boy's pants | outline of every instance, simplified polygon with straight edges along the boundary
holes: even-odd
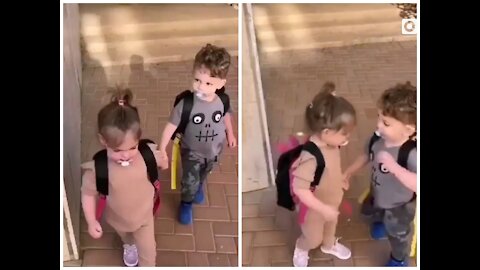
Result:
[[[414,198],[409,202],[403,205],[389,209],[384,209],[374,208],[372,204],[373,200],[370,200],[367,198],[362,206],[362,213],[372,215],[373,222],[383,222],[385,226],[392,251],[392,255],[394,259],[401,261],[408,259],[411,249],[411,243],[414,229],[413,226],[413,221],[415,217],[416,205],[416,199]]]
[[[202,187],[203,183],[206,179],[207,175],[212,171],[214,164],[217,160],[217,157],[212,159],[202,158],[194,154],[194,152],[186,150],[182,150],[181,153],[182,164],[182,168],[181,195],[181,201],[189,203],[193,201],[196,193]]]

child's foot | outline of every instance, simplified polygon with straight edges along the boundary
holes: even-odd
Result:
[[[307,267],[309,258],[308,253],[309,252],[308,250],[306,251],[301,249],[297,247],[295,247],[293,258],[293,263],[294,267]]]
[[[346,260],[350,258],[351,256],[351,252],[347,247],[337,241],[340,239],[336,239],[335,244],[329,249],[327,249],[323,246],[320,247],[320,248],[322,252],[327,254],[331,254],[342,260]]]
[[[396,259],[391,256],[390,259],[385,266],[390,267],[407,267],[408,265],[408,261],[406,260],[400,261]]]
[[[196,194],[195,195],[193,202],[193,203],[198,204],[199,204],[203,203],[204,199],[203,185],[200,185],[198,190]]]
[[[132,267],[137,266],[138,262],[138,253],[137,249],[135,245],[124,244],[123,247],[124,248],[123,257],[124,264],[129,267]]]
[[[386,237],[386,231],[385,226],[383,222],[374,222],[371,226],[370,230],[371,236],[374,240],[379,240]]]
[[[180,204],[179,213],[179,221],[181,224],[188,225],[192,223],[192,203],[181,202]]]

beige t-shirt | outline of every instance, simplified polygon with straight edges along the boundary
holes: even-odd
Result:
[[[342,201],[344,192],[342,186],[342,173],[339,148],[325,145],[326,146],[320,146],[319,148],[323,155],[325,162],[325,167],[319,183],[314,192],[315,197],[324,203],[332,206],[338,209],[338,208]],[[306,151],[302,151],[299,157],[292,165],[293,171],[293,186],[299,189],[310,189],[310,185],[313,181],[317,164],[315,157]],[[310,215],[320,216],[320,214],[309,210],[307,216]]]
[[[148,219],[153,215],[153,199],[155,190],[148,178],[146,163],[139,152],[128,167],[124,167],[110,160],[108,162],[109,184],[109,193],[104,213],[105,220],[109,224],[116,230],[122,232],[132,232],[138,229],[143,225],[147,223]],[[82,185],[81,192],[88,195],[97,196],[94,161],[89,161],[81,165],[85,171],[82,177]],[[157,161],[157,166],[160,166],[159,152],[156,149],[157,145],[149,144],[154,154]]]

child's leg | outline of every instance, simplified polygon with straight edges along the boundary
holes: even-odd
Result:
[[[336,239],[335,232],[336,234],[336,229],[337,221],[332,221],[330,222],[326,222],[324,226],[323,235],[323,239],[322,246],[326,248],[326,249],[330,249],[335,245]]]
[[[203,161],[198,157],[197,157],[191,152],[182,152],[182,168],[183,174],[182,172],[181,191],[181,198],[182,202],[188,203],[192,202],[197,191],[199,187],[200,181],[200,173],[202,166]]]
[[[208,175],[211,171],[215,162],[215,159],[209,160],[205,159],[205,164],[201,165],[200,176],[200,182],[198,190],[196,194],[195,195],[193,203],[200,204],[203,202],[204,198],[204,191],[203,193],[204,183]]]
[[[374,197],[370,191],[363,201],[361,205],[361,213],[365,216],[369,218],[370,222],[372,222],[370,230],[371,237],[376,240],[382,239],[382,238],[386,237],[386,233],[385,226],[383,223],[384,210],[374,207]]]
[[[132,233],[126,232],[121,232],[117,231],[117,233],[120,237],[123,243],[126,244],[130,245],[134,244],[134,241]]]
[[[181,200],[179,212],[179,222],[182,224],[187,225],[192,223],[192,203],[199,188],[200,182],[200,173],[203,161],[202,158],[197,157],[193,152],[187,151],[182,151],[182,166],[183,174],[182,172],[181,191]]]
[[[154,231],[154,220],[153,215],[146,224],[140,227],[137,231],[133,232],[133,237],[135,241],[138,250],[139,266],[142,267],[154,267],[156,263],[156,245]]]
[[[322,243],[323,238],[324,226],[324,222],[318,221],[317,220],[313,221],[310,220],[301,225],[301,229],[302,233],[300,237],[298,238],[296,247],[297,247],[303,250],[308,250],[316,248]]]
[[[202,165],[202,169],[200,172],[200,186],[202,186],[204,182],[205,182],[208,175],[212,170],[215,163],[215,159],[211,159],[213,160],[206,160],[206,165],[205,163],[203,167]]]
[[[323,237],[323,222],[315,220],[310,220],[301,225],[301,230],[302,232],[299,238],[297,239],[293,259],[293,265],[296,267],[307,267],[309,258],[308,254],[309,250],[313,249],[317,247],[321,244]]]
[[[413,232],[413,221],[415,216],[416,204],[415,200],[402,206],[385,210],[384,223],[388,236],[392,251],[391,255],[394,260],[391,262],[407,263],[410,252]]]
[[[341,259],[345,260],[351,258],[351,251],[347,247],[342,244],[338,242],[338,240],[335,235],[336,231],[337,221],[333,221],[331,222],[326,222],[324,226],[323,235],[323,240],[321,248],[322,252],[333,255]]]

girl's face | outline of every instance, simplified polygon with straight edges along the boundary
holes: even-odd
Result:
[[[113,148],[107,145],[105,140],[100,136],[100,140],[101,142],[107,150],[107,155],[109,159],[123,166],[128,166],[134,159],[139,152],[138,149],[138,145],[139,141],[136,137],[134,133],[130,131],[127,131],[124,136],[122,143],[117,147]]]

